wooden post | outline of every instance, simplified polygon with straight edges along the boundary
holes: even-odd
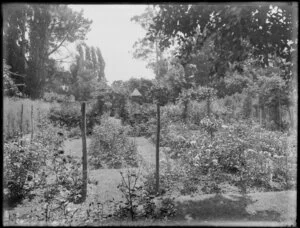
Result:
[[[23,102],[21,105],[21,110],[20,125],[20,131],[21,137],[20,135],[21,139],[21,146],[23,146]]]
[[[21,110],[20,125],[20,129],[21,137],[23,137],[23,102],[21,105]]]
[[[207,114],[209,118],[210,116],[211,111],[210,108],[210,96],[208,96],[207,99]]]
[[[33,139],[33,133],[34,129],[33,122],[33,105],[31,105],[31,143]]]
[[[157,104],[157,129],[156,146],[156,192],[158,195],[159,191],[159,148],[160,132],[160,106],[158,102]]]
[[[82,158],[83,166],[83,176],[82,197],[82,202],[84,202],[86,198],[87,194],[87,155],[86,136],[86,104],[87,103],[83,102],[81,107],[82,117],[81,131],[82,133],[82,150],[83,154]]]

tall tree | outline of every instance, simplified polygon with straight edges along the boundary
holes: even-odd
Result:
[[[105,62],[99,47],[97,47],[96,50],[97,57],[98,61],[98,65],[99,69],[98,78],[99,81],[104,80],[105,80]]]
[[[77,101],[78,100],[86,100],[91,99],[95,97],[93,94],[97,91],[99,86],[102,87],[101,83],[107,85],[103,74],[99,80],[99,75],[101,72],[101,70],[104,75],[104,68],[105,66],[103,58],[99,61],[99,57],[95,54],[98,52],[101,54],[100,49],[98,48],[88,46],[87,44],[82,42],[77,44],[76,48],[77,50],[77,54],[75,58],[75,62],[70,66],[70,70],[72,75],[71,90]],[[98,51],[95,52],[95,50],[100,50]]]
[[[20,56],[21,62],[20,66],[22,69],[26,68],[25,62],[29,63],[27,69],[21,73],[26,73],[25,81],[26,85],[26,93],[33,98],[37,98],[42,95],[47,75],[47,67],[52,54],[56,53],[66,42],[73,42],[76,40],[84,39],[85,35],[89,31],[89,27],[92,22],[83,17],[83,11],[79,12],[74,12],[66,5],[31,4],[13,5],[8,4],[5,6],[12,10],[7,10],[5,19],[6,17],[5,25],[9,25],[7,31],[5,38],[8,47],[11,47],[15,51],[7,50],[8,55],[13,55],[17,52]],[[12,45],[14,41],[19,41],[18,47]],[[11,56],[8,61],[14,61]],[[11,25],[18,25],[16,26],[9,26]]]

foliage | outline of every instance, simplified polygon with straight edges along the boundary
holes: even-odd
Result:
[[[188,119],[191,124],[196,124],[194,125],[198,126],[200,125],[200,121],[204,118],[207,112],[207,104],[206,106],[205,102],[199,102],[194,101],[190,102],[190,103],[188,115]]]
[[[129,118],[127,123],[129,123],[131,127],[131,129],[129,133],[129,135],[137,137],[142,136],[150,136],[153,132],[153,126],[155,123],[157,121],[152,118],[156,115],[156,109],[155,105],[151,104],[145,104],[139,105],[135,103],[131,102],[126,106]]]
[[[281,165],[281,171],[275,170],[274,167],[280,166],[280,161],[273,158],[280,156],[284,157],[288,156],[285,152],[286,148],[285,143],[286,138],[279,133],[271,132],[258,128],[256,129],[247,125],[239,123],[222,131],[216,135],[214,141],[210,143],[207,138],[199,139],[198,138],[197,143],[202,148],[194,159],[196,167],[204,167],[211,162],[219,167],[219,172],[223,170],[230,173],[241,175],[241,177],[248,187],[259,186],[270,187],[270,174],[281,175],[285,183],[285,171]],[[274,165],[269,165],[270,161]]]
[[[4,182],[7,194],[6,203],[11,204],[17,202],[32,195],[41,199],[47,204],[47,208],[52,204],[59,204],[66,202],[74,202],[78,201],[80,197],[82,184],[81,179],[81,162],[69,156],[64,155],[62,144],[66,134],[63,129],[52,126],[46,119],[42,119],[38,124],[35,136],[31,142],[21,142],[18,138],[16,142],[9,142],[5,143],[4,158],[4,169],[6,174]],[[47,218],[46,214],[43,215]]]
[[[210,118],[206,116],[202,120],[201,118],[200,125],[203,129],[204,128],[205,131],[211,135],[212,138],[214,134],[218,129],[221,125],[222,122],[219,120],[215,118],[210,117]]]
[[[126,166],[137,166],[137,153],[135,144],[129,140],[126,136],[128,128],[121,125],[120,121],[109,117],[106,115],[101,118],[101,125],[95,127],[93,131],[93,135],[91,144],[90,149],[90,153],[91,157],[90,162],[95,168],[103,167],[114,168],[120,168]]]
[[[81,130],[79,126],[76,127],[72,128],[71,128],[68,134],[68,137],[71,138],[77,138],[81,137]]]
[[[191,177],[200,176],[206,176],[213,179],[216,186],[208,187],[212,190],[217,190],[219,184],[228,182],[241,187],[245,186],[249,188],[279,189],[292,188],[295,171],[292,159],[293,155],[289,154],[286,142],[287,138],[286,134],[266,130],[254,124],[254,122],[239,122],[232,120],[229,125],[219,123],[213,141],[206,130],[200,128],[195,131],[191,131],[188,126],[180,122],[176,123],[168,124],[162,127],[161,146],[168,147],[167,154],[181,164],[184,169],[183,173],[187,173],[185,187],[181,191],[184,193],[196,191],[197,182]],[[203,181],[210,186],[210,182]],[[162,184],[164,178],[162,173]],[[288,178],[289,174],[293,178]]]
[[[138,218],[163,219],[167,217],[171,217],[175,215],[176,211],[174,201],[175,200],[168,197],[162,199],[158,199],[152,192],[149,192],[148,183],[149,182],[145,182],[143,186],[139,183],[140,179],[140,174],[135,171],[130,171],[128,169],[125,177],[121,171],[122,183],[118,187],[123,194],[126,199],[125,204],[119,204],[119,208],[114,215],[119,218],[131,217],[131,221]]]
[[[152,99],[153,103],[157,103],[161,106],[164,106],[168,101],[168,91],[166,87],[165,89],[165,86],[160,84],[158,81],[155,81],[153,86],[151,88],[151,95],[150,95]]]
[[[168,104],[164,106],[163,106],[161,110],[161,116],[162,120],[167,120],[168,119],[172,121],[172,122],[176,122],[180,121],[182,112],[179,106],[178,105]],[[162,122],[164,121],[160,121]]]
[[[94,94],[99,92],[106,85],[106,81],[104,73],[105,67],[105,63],[99,48],[91,47],[83,42],[76,45],[77,52],[75,58],[77,63],[73,63],[70,67],[71,75],[71,80],[67,83],[70,88],[70,92],[75,96],[76,100],[85,101],[96,97],[98,97]]]
[[[18,83],[26,83],[26,88],[25,92],[33,98],[41,97],[48,75],[48,68],[47,66],[50,62],[50,55],[58,51],[64,43],[73,42],[76,40],[83,40],[92,22],[83,17],[83,12],[75,12],[66,5],[54,5],[32,4],[21,4],[14,6],[10,4],[5,6],[6,10],[4,10],[6,20],[4,21],[5,27],[4,39],[6,48],[5,55],[7,56],[8,64],[12,66],[12,72],[20,74],[26,74],[26,77],[18,79]],[[14,60],[17,55],[17,61]]]
[[[126,200],[125,207],[122,208],[122,213],[126,213],[127,210],[130,214],[130,215],[132,222],[136,217],[136,210],[138,206],[136,203],[136,198],[138,195],[136,194],[137,190],[141,189],[141,186],[137,186],[137,182],[139,177],[139,173],[127,171],[125,178],[122,172],[120,172],[122,179],[122,183],[118,185],[119,190],[121,191]],[[120,215],[118,216],[122,216],[122,214]],[[120,210],[119,212],[116,213],[120,213]]]
[[[12,203],[17,202],[25,197],[32,188],[27,183],[33,179],[32,173],[36,173],[39,169],[41,165],[39,159],[39,153],[33,149],[34,147],[26,145],[24,146],[20,145],[20,142],[12,142],[10,143],[5,143],[4,146],[4,179],[4,201]]]
[[[3,59],[3,73],[4,91],[4,95],[8,96],[12,96],[21,95],[16,84],[13,79],[12,79],[10,75],[11,74],[10,69],[12,68],[8,65],[7,64],[5,59]]]
[[[166,41],[173,37],[177,39],[179,45],[182,46],[181,51],[181,55],[186,54],[189,50],[191,42],[190,38],[194,36],[198,29],[201,35],[196,42],[200,47],[207,38],[214,37],[213,41],[220,53],[222,58],[224,57],[232,62],[243,59],[245,53],[240,51],[243,46],[245,47],[244,40],[249,35],[249,43],[256,48],[255,55],[264,55],[266,52],[271,54],[275,52],[282,57],[286,58],[290,57],[290,47],[287,42],[291,38],[292,12],[291,5],[284,5],[270,4],[250,6],[237,6],[233,7],[225,4],[223,5],[206,6],[196,5],[168,5],[164,4],[159,6],[157,16],[152,19],[153,24],[148,30],[147,38],[152,39],[156,34],[161,33],[164,38],[160,42],[160,46],[169,46],[171,43]],[[269,36],[268,45],[265,45],[263,41]],[[225,51],[224,47],[227,47]]]
[[[48,117],[54,124],[61,126],[63,126],[69,129],[79,127],[81,128],[81,123],[82,119],[81,108],[79,103],[69,102],[64,102],[58,107],[51,108]],[[88,107],[86,111],[86,119],[87,123],[86,125],[87,129],[87,133],[89,134],[93,131],[92,130],[95,125],[96,124],[100,123],[99,120],[93,111],[89,104]]]
[[[53,92],[48,92],[50,93],[45,92],[43,96],[43,100],[47,102],[60,102],[58,103],[65,102],[74,102],[75,100],[74,96],[72,95],[68,95],[60,94]]]

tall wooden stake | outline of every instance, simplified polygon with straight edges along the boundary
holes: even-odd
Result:
[[[157,105],[157,129],[156,146],[156,193],[159,193],[159,149],[160,133],[160,106],[158,102]]]
[[[23,102],[21,105],[21,109],[20,124],[20,128],[21,138],[23,135]]]
[[[86,137],[86,104],[87,103],[83,102],[81,107],[82,117],[82,129],[81,127],[82,135],[82,149],[83,155],[82,159],[83,165],[83,178],[82,195],[82,201],[85,201],[87,194],[87,154]]]
[[[21,108],[21,112],[20,123],[20,127],[21,141],[21,146],[23,146],[23,104],[22,102]]]
[[[160,107],[159,100],[157,100],[157,129],[156,146],[156,192],[158,195],[159,191],[159,148],[160,130]],[[156,75],[157,79],[159,77],[158,58],[158,48],[157,39],[155,40],[156,56]]]
[[[33,105],[31,105],[31,143],[33,139],[33,133],[34,129],[33,122]]]

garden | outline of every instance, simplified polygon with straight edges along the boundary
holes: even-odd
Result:
[[[133,45],[133,58],[144,60],[155,75],[155,79],[133,78],[108,83],[104,71],[106,65],[100,49],[82,41],[93,23],[81,13],[74,11],[66,5],[43,5],[25,4],[17,7],[7,4],[8,18],[5,22],[4,45],[8,52],[3,59],[3,81],[4,86],[3,109],[3,215],[4,225],[54,226],[151,225],[223,225],[229,223],[255,224],[296,225],[297,161],[297,87],[294,57],[297,43],[290,33],[292,11],[291,6],[269,4],[253,7],[221,5],[160,5],[146,7],[141,15],[134,16],[130,19],[148,32]],[[74,57],[68,70],[57,64],[55,57],[48,57],[62,46],[64,42],[72,43],[77,40]],[[262,43],[268,35],[268,50]],[[49,38],[42,36],[49,29]],[[49,55],[39,58],[47,50]],[[19,60],[16,53],[23,53]],[[279,28],[282,37],[277,38]],[[266,34],[259,28],[264,26]]]

